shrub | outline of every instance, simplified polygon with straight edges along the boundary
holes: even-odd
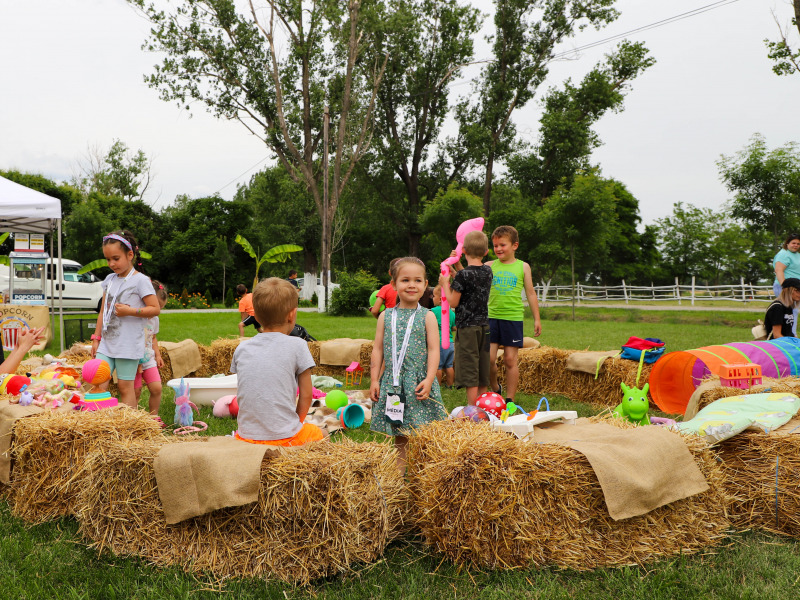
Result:
[[[169,294],[169,296],[165,305],[165,309],[183,309],[184,305],[181,303],[180,299],[177,295],[173,294]]]
[[[311,300],[312,305],[314,306],[318,306],[319,302],[318,296],[317,295],[315,291],[312,295]]]
[[[189,294],[186,288],[185,287],[179,297],[179,300],[183,306],[184,307],[186,307],[188,303],[189,299]]]
[[[365,271],[361,270],[353,274],[344,272],[338,273],[338,282],[340,287],[333,289],[329,310],[332,315],[361,315],[366,310],[370,294],[378,287],[378,279]]]
[[[206,289],[204,296],[206,303],[208,307],[209,308],[213,307],[213,299],[211,293],[209,289]]]
[[[195,293],[190,295],[187,300],[186,308],[201,309],[207,309],[211,307],[207,302],[205,297],[199,293]]]
[[[225,294],[224,304],[226,308],[234,307],[234,293],[233,288],[228,288],[226,295]]]

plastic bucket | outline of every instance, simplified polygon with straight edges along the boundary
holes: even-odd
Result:
[[[364,423],[365,415],[363,407],[358,404],[350,404],[337,410],[336,415],[337,417],[345,428],[355,428],[359,427]]]

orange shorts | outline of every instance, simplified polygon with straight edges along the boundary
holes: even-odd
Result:
[[[305,423],[297,434],[289,438],[274,440],[253,440],[241,437],[236,431],[235,438],[239,440],[251,443],[258,444],[290,447],[291,446],[299,446],[307,443],[324,439],[324,435],[321,429],[317,426],[309,423]]]

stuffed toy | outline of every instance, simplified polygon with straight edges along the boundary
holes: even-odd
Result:
[[[647,395],[649,388],[649,383],[644,385],[643,390],[636,387],[629,387],[623,382],[620,383],[624,394],[623,401],[614,409],[613,413],[617,416],[639,425],[650,425],[650,420],[648,415],[649,405]]]
[[[236,395],[226,395],[215,401],[212,413],[215,417],[222,418],[230,417],[237,418],[239,409]]]
[[[202,431],[207,429],[207,424],[201,421],[194,421],[194,411],[198,410],[196,405],[189,400],[189,386],[182,377],[180,384],[175,393],[175,411],[174,424],[178,427],[173,432],[179,435],[194,432]]]

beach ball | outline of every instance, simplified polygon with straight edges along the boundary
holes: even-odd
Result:
[[[345,406],[349,403],[349,399],[344,391],[336,389],[327,393],[325,397],[325,403],[327,407],[333,410],[337,410]]]
[[[109,380],[111,377],[110,365],[101,359],[91,359],[84,364],[82,368],[82,378],[85,382],[90,383],[95,385]]]
[[[370,309],[374,305],[377,298],[377,296],[378,290],[374,290],[376,291],[373,291],[369,298],[369,305]],[[385,305],[384,303],[381,307],[380,312],[382,312],[386,309]]]
[[[500,395],[494,392],[488,392],[480,395],[476,403],[477,406],[499,418],[502,411],[506,409],[506,402]]]
[[[489,421],[490,419],[487,413],[481,408],[477,406],[468,406],[463,407],[455,417],[457,419],[467,419],[476,422]]]

